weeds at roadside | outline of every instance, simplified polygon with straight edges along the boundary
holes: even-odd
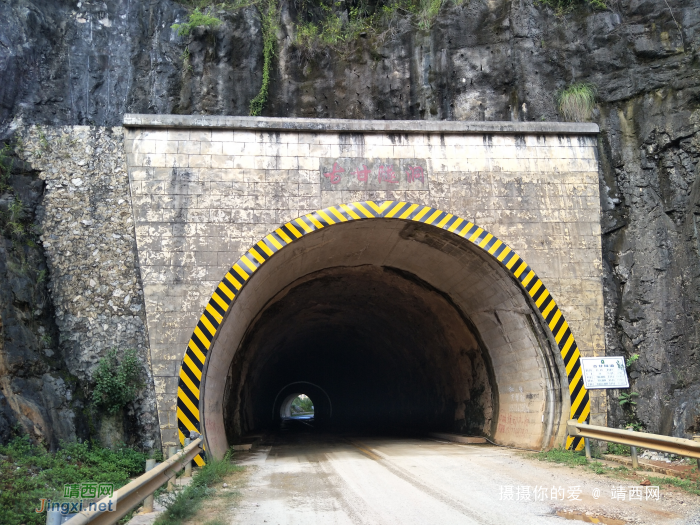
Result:
[[[47,452],[43,447],[33,444],[26,435],[13,438],[7,445],[0,447],[0,496],[1,521],[5,525],[40,525],[46,522],[46,514],[33,512],[41,506],[40,499],[62,496],[64,484],[93,481],[100,483],[115,483],[115,489],[128,483],[129,478],[143,473],[147,454],[123,446],[115,450],[105,449],[94,444],[82,443],[62,444],[56,453]]]
[[[630,446],[621,444],[613,443],[609,442],[607,445],[607,449],[609,454],[617,455],[622,456],[630,456],[631,454]]]
[[[570,468],[583,467],[597,474],[627,479],[634,475],[634,470],[622,465],[618,467],[610,468],[606,467],[599,461],[588,462],[583,452],[559,449],[553,449],[551,450],[530,454],[529,457],[539,460],[568,465]],[[654,485],[671,487],[675,487],[692,494],[700,495],[700,479],[695,480],[672,477],[651,477],[646,478]],[[611,443],[608,443],[608,448],[611,449]],[[617,447],[624,447],[624,445],[617,445]]]
[[[207,497],[213,496],[215,492],[212,486],[221,481],[224,477],[233,473],[242,471],[243,467],[234,464],[226,459],[220,461],[209,459],[208,463],[195,474],[190,484],[176,492],[164,494],[159,500],[166,506],[166,511],[161,514],[155,522],[155,525],[179,525],[196,514]]]
[[[700,480],[693,480],[670,477],[648,477],[649,481],[654,485],[675,487],[687,492],[697,495],[700,495]]]
[[[582,453],[574,451],[558,448],[557,448],[537,453],[533,456],[538,460],[565,464],[571,467],[578,466],[588,465],[588,462],[586,458]]]

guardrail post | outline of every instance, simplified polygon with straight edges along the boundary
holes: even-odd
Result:
[[[144,499],[143,508],[143,513],[149,513],[153,512],[154,502],[154,497],[152,494]],[[155,467],[156,463],[155,459],[147,459],[146,464],[145,471],[147,472],[151,470]]]
[[[638,458],[637,453],[637,447],[631,445],[630,447],[631,451],[632,467],[635,468],[639,468]],[[629,426],[628,425],[627,430],[632,431],[634,431],[633,427]]]
[[[693,435],[693,440],[700,443],[700,434],[696,435]],[[700,475],[700,458],[698,458],[696,459],[697,463],[698,475]]]
[[[187,477],[191,477],[192,475],[192,461],[188,461],[185,465],[185,469],[184,476]],[[191,442],[190,438],[185,438],[184,445],[186,448],[190,443]]]
[[[584,436],[585,453],[587,460],[591,461],[591,456],[590,443],[589,438],[585,437]],[[587,421],[582,423],[583,424],[588,425]]]
[[[175,476],[174,476],[169,479],[167,486],[167,490],[170,492],[174,491],[175,485]],[[170,446],[168,452],[168,457],[171,458],[177,454],[177,447],[174,446]]]
[[[46,525],[61,525],[62,517],[61,513],[62,512],[58,511],[47,510],[47,516]]]

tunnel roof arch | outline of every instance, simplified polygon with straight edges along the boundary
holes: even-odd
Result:
[[[309,234],[344,223],[377,219],[391,219],[428,225],[442,230],[467,241],[502,267],[529,297],[557,346],[566,371],[570,403],[569,418],[587,422],[590,412],[589,396],[583,384],[577,344],[564,316],[546,287],[531,267],[510,247],[490,233],[472,222],[444,211],[429,206],[399,201],[364,201],[328,207],[287,222],[258,242],[233,264],[212,295],[194,330],[182,360],[180,368],[177,401],[177,417],[180,442],[192,431],[202,432],[202,418],[200,414],[203,397],[199,395],[205,387],[206,368],[211,360],[211,350],[227,314],[250,278],[282,249]],[[581,448],[580,439],[567,437],[567,447]],[[204,463],[200,456],[197,463]]]

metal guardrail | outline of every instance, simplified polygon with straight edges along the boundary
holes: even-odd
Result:
[[[116,510],[111,512],[107,511],[83,511],[65,522],[65,525],[83,525],[89,523],[95,525],[110,525],[115,523],[160,487],[171,479],[201,452],[203,442],[201,436],[193,441],[187,446],[168,459],[157,465],[152,469],[115,492],[116,502]],[[104,498],[98,503],[108,503],[111,498]]]
[[[575,437],[581,437],[645,448],[698,459],[700,463],[700,436],[696,436],[694,440],[686,439],[628,430],[617,429],[580,423],[575,420],[568,420],[567,429],[570,436]]]

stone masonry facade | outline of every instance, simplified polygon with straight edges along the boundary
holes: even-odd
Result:
[[[22,148],[20,153],[39,173],[46,185],[41,211],[37,217],[41,232],[41,238],[49,270],[49,290],[54,307],[63,355],[72,374],[78,378],[81,387],[89,393],[93,373],[100,359],[111,349],[136,349],[144,369],[144,387],[130,409],[137,426],[127,437],[134,439],[133,443],[147,449],[161,446],[151,368],[145,310],[134,231],[131,200],[125,161],[123,128],[90,127],[86,126],[45,127],[33,126],[20,131]]]
[[[182,117],[127,115],[124,142],[133,209],[134,227],[150,345],[150,354],[163,446],[177,443],[176,400],[180,360],[203,308],[226,270],[252,245],[286,221],[327,206],[363,200],[402,200],[432,206],[471,220],[511,246],[533,267],[562,308],[583,356],[604,355],[604,342],[599,184],[595,126],[542,123],[452,123],[433,122],[395,123],[372,121],[337,121],[311,125],[307,119],[254,119],[238,117]],[[415,189],[403,185],[392,191],[390,183],[363,190],[334,186],[323,172],[337,160],[340,167],[346,159],[381,159],[425,166],[425,183]],[[592,423],[605,425],[607,408],[604,391],[590,391]],[[126,225],[121,235],[133,230]]]

